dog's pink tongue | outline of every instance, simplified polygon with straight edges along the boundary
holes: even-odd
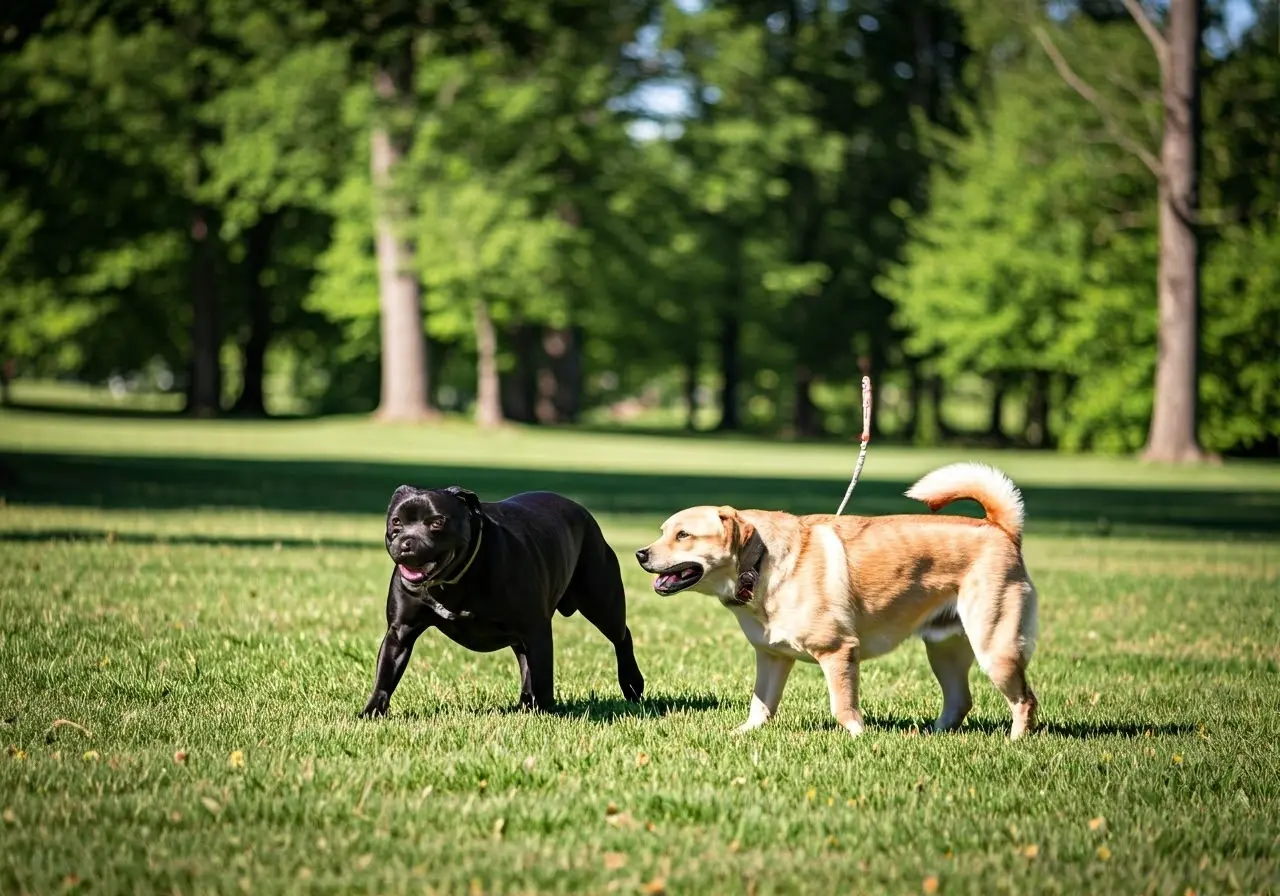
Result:
[[[668,574],[663,574],[656,579],[654,583],[655,590],[659,590],[668,586],[674,582],[676,578],[675,576]]]
[[[409,567],[403,564],[398,565],[401,576],[408,581],[416,583],[425,579],[426,575],[425,571]]]

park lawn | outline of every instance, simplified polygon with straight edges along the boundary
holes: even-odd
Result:
[[[1280,614],[1280,468],[1254,463],[1172,472],[1111,459],[906,450],[874,445],[851,512],[912,511],[901,490],[934,465],[963,457],[995,462],[1025,487],[1030,521],[1025,554],[1042,596],[1040,646],[1031,668],[1044,730],[1011,744],[1004,700],[974,671],[975,710],[960,734],[922,735],[941,702],[918,642],[864,667],[863,704],[870,730],[855,741],[833,724],[817,667],[797,667],[774,725],[743,738],[729,733],[747,715],[753,656],[729,614],[697,595],[659,599],[630,557],[672,509],[706,501],[817,511],[835,509],[855,453],[848,447],[562,431],[480,434],[466,426],[381,427],[357,420],[214,422],[10,411],[0,419],[0,655],[0,892],[674,892],[1071,892],[1274,892],[1280,848]],[[558,715],[514,713],[515,664],[511,654],[474,655],[431,633],[421,641],[386,721],[356,721],[370,685],[389,567],[381,546],[382,509],[398,482],[469,485],[491,499],[525,488],[560,488],[596,509],[621,560],[648,699],[638,707],[619,699],[609,645],[579,617],[557,620]]]

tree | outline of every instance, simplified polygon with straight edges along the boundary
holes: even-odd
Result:
[[[1200,254],[1197,230],[1200,105],[1201,0],[1169,0],[1166,30],[1163,34],[1137,0],[1121,0],[1150,43],[1159,66],[1163,104],[1163,135],[1158,159],[1119,124],[1095,89],[1075,73],[1044,28],[1036,25],[1034,31],[1065,81],[1101,114],[1113,138],[1140,158],[1158,183],[1160,253],[1157,280],[1159,331],[1153,408],[1144,459],[1161,462],[1194,462],[1204,458],[1197,436],[1197,371],[1200,292]]]

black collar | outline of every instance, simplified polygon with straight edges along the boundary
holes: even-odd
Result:
[[[739,553],[739,567],[738,586],[734,597],[725,602],[729,605],[740,606],[748,604],[752,600],[755,588],[759,582],[765,551],[765,544],[757,532],[753,532]]]

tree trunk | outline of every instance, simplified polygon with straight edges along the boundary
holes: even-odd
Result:
[[[699,355],[697,345],[695,342],[690,348],[685,360],[685,371],[684,394],[686,409],[686,420],[685,429],[690,432],[697,432]]]
[[[1048,409],[1050,380],[1048,371],[1033,371],[1028,394],[1024,432],[1024,439],[1029,446],[1036,448],[1048,447],[1049,440],[1048,421]]]
[[[514,358],[514,363],[508,371],[499,372],[504,419],[521,423],[536,423],[534,410],[537,400],[537,327],[526,323],[518,323],[507,327],[507,343]]]
[[[905,402],[908,415],[903,422],[899,437],[905,442],[909,443],[913,442],[917,435],[921,413],[921,403],[923,394],[922,379],[918,363],[914,361],[908,361],[907,370],[908,381]],[[875,404],[873,400],[873,411]]]
[[[943,412],[943,405],[945,397],[945,388],[942,376],[934,375],[927,379],[925,388],[931,407],[936,435],[939,442],[948,440],[955,435],[955,431],[945,422]]]
[[[740,372],[739,344],[740,340],[740,322],[734,308],[721,313],[720,348],[720,361],[722,381],[720,398],[721,416],[717,429],[721,431],[737,431],[740,426],[739,408]]]
[[[233,414],[262,417],[266,415],[264,395],[265,358],[273,333],[271,294],[263,285],[262,278],[269,261],[272,236],[276,220],[272,213],[261,217],[248,234],[245,263],[246,273],[246,296],[249,315],[249,333],[241,348],[242,360],[242,385],[240,393],[233,407]]]
[[[814,379],[811,369],[802,364],[797,366],[794,376],[794,388],[793,427],[797,438],[814,438],[823,435],[823,425],[820,412],[812,398],[812,386]]]
[[[1199,51],[1201,41],[1199,0],[1172,0],[1169,10],[1168,45],[1168,68],[1162,88],[1164,101],[1164,129],[1161,153],[1162,178],[1159,189],[1158,346],[1151,424],[1143,459],[1161,462],[1192,462],[1204,459],[1197,437],[1199,285],[1199,245],[1192,217],[1198,206],[1198,167],[1200,118]]]
[[[580,349],[582,336],[581,328],[573,327],[559,328],[547,327],[542,330],[541,347],[541,362],[537,377],[536,415],[538,422],[546,424],[573,422],[579,413],[581,402],[581,370]]]
[[[989,415],[989,423],[987,433],[988,437],[999,443],[1004,441],[1002,425],[1002,413],[1006,389],[1005,377],[996,375],[991,378],[992,394]]]
[[[478,425],[483,428],[499,427],[503,422],[503,416],[497,356],[497,343],[496,332],[490,316],[488,307],[484,300],[477,300],[474,307],[475,334],[477,349],[477,393],[475,418]]]
[[[198,207],[193,216],[191,226],[192,249],[191,280],[190,284],[193,307],[191,350],[186,412],[199,417],[216,416],[221,410],[222,377],[220,352],[221,346],[221,320],[214,254],[213,237],[210,231],[209,211]]]
[[[376,414],[382,420],[421,420],[435,416],[431,406],[423,309],[419,283],[413,271],[413,246],[401,233],[407,216],[402,202],[393,195],[393,172],[403,156],[404,148],[394,139],[385,121],[374,126],[371,135],[371,171],[375,194],[375,223],[381,318],[381,398]],[[399,88],[391,72],[380,68],[375,75],[375,93],[384,104],[391,105],[397,99]]]

